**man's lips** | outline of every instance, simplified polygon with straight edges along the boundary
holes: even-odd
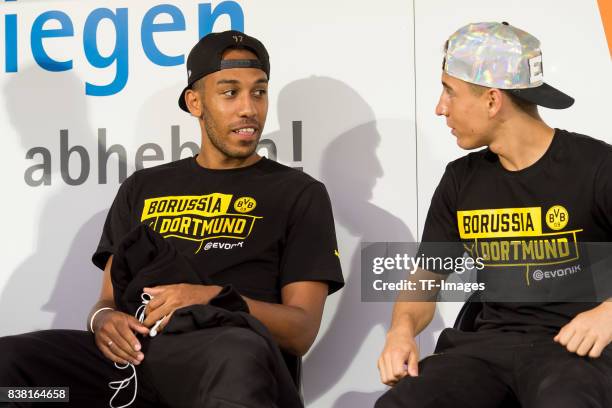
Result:
[[[245,139],[251,139],[255,137],[259,129],[255,126],[244,126],[242,127],[236,128],[232,130],[232,132],[240,137],[240,138]]]

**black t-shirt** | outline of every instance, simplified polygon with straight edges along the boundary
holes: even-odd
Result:
[[[99,245],[92,258],[94,264],[103,269],[110,255],[114,253],[122,238],[138,224],[146,223],[170,242],[198,268],[198,272],[218,285],[231,284],[243,295],[259,300],[276,303],[281,303],[281,288],[290,283],[300,281],[322,281],[328,284],[330,294],[341,288],[344,283],[339,262],[331,204],[324,185],[304,173],[264,158],[248,167],[224,170],[213,170],[200,167],[194,158],[187,158],[178,161],[135,172],[121,186],[108,214]]]
[[[425,225],[422,242],[460,242],[461,250],[451,256],[461,256],[464,250],[473,257],[482,257],[485,267],[479,274],[479,281],[485,283],[483,310],[475,322],[479,330],[489,329],[554,332],[579,313],[595,306],[593,278],[589,275],[587,255],[579,250],[582,242],[612,242],[612,146],[587,136],[556,129],[551,145],[536,163],[520,171],[508,171],[500,164],[498,156],[486,149],[471,153],[449,164],[434,194]]]

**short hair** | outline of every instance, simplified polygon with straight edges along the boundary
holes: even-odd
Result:
[[[500,89],[510,100],[513,105],[519,110],[531,116],[538,111],[537,104],[530,102],[520,98],[504,89]],[[470,89],[475,95],[479,96],[483,94],[489,87],[471,83],[468,83]]]
[[[202,77],[194,82],[191,87],[191,89],[198,93],[203,93],[204,91],[204,77]]]
[[[531,115],[538,112],[538,105],[534,103],[518,97],[514,94],[504,90],[501,91],[508,96],[514,106],[515,106],[520,110],[525,113]]]

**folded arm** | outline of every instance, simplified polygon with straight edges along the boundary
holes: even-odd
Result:
[[[104,310],[95,315],[92,328],[96,335],[96,342],[103,353],[116,362],[139,362],[143,357],[140,351],[140,345],[134,333],[147,334],[156,321],[166,316],[159,330],[163,329],[176,309],[196,304],[206,304],[221,291],[221,287],[212,285],[173,284],[144,289],[153,296],[146,310],[146,318],[142,324],[134,317],[124,313],[112,310]],[[260,320],[270,331],[273,337],[280,347],[293,354],[300,356],[306,353],[314,341],[319,329],[328,288],[326,283],[315,281],[301,281],[285,285],[281,290],[282,304],[275,304],[256,300],[243,296],[253,316]],[[107,307],[115,309],[110,271],[112,260],[112,255],[106,264],[100,297],[92,309],[88,321],[97,310]],[[108,346],[109,340],[115,343]]]

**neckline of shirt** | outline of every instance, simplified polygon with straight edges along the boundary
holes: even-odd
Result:
[[[243,172],[248,171],[252,169],[261,168],[268,159],[264,156],[251,165],[241,167],[224,169],[214,169],[203,167],[196,161],[197,154],[189,159],[190,166],[197,172],[203,174],[214,174],[218,175],[225,174],[234,174]]]

